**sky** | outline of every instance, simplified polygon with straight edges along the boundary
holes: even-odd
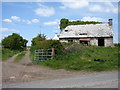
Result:
[[[27,45],[30,46],[32,38],[36,37],[39,33],[45,34],[48,39],[51,38],[51,39],[54,37],[55,33],[60,33],[59,25],[60,21],[60,19],[65,18],[66,18],[72,21],[73,20],[92,21],[108,22],[108,19],[113,19],[114,44],[118,42],[118,2],[109,2],[111,1],[105,2],[90,2],[86,0],[82,0],[78,2],[75,1],[77,0],[73,0],[73,2],[32,2],[2,2],[2,21],[2,26],[0,26],[0,35],[2,36],[0,39],[1,40],[5,37],[12,34],[13,33],[17,33],[21,35],[21,36],[29,41]]]

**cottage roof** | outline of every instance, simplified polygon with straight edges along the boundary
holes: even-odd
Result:
[[[113,30],[111,25],[110,27],[108,23],[103,23],[101,24],[93,24],[79,25],[72,25],[68,26],[64,29],[61,31],[59,38],[73,38],[88,37],[112,37],[113,35]]]

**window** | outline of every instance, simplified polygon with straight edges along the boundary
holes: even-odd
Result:
[[[68,30],[65,30],[65,32],[68,32]]]
[[[68,40],[68,42],[73,42],[73,40]]]
[[[87,33],[81,33],[78,35],[87,35]]]

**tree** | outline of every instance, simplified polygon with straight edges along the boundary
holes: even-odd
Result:
[[[38,36],[34,38],[33,38],[31,42],[32,42],[32,46],[38,45],[36,44],[39,43],[41,41],[46,40],[46,36],[43,34],[38,34]]]
[[[2,44],[4,48],[8,48],[12,50],[24,50],[28,41],[26,39],[22,39],[24,38],[19,35],[20,34],[12,33],[14,34],[10,35],[2,40]]]
[[[60,20],[60,28],[61,30],[65,28],[67,25],[68,27],[69,20],[64,18]]]

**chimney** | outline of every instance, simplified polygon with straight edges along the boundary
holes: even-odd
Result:
[[[109,19],[108,22],[109,26],[112,26],[112,19]]]

